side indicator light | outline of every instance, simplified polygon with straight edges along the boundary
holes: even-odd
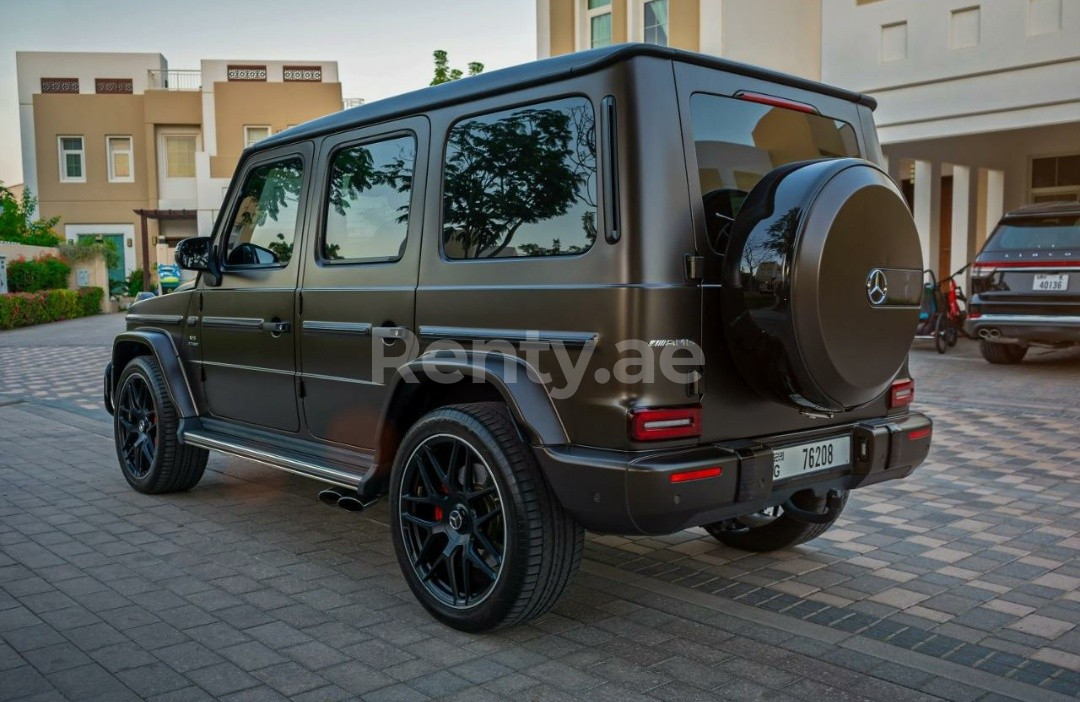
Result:
[[[723,471],[723,467],[711,467],[709,468],[699,469],[674,473],[670,474],[669,478],[669,482],[674,483],[679,483],[721,476]]]

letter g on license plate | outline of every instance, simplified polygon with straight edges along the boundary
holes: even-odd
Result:
[[[851,438],[847,436],[774,449],[773,482],[806,474],[849,465],[851,461]]]

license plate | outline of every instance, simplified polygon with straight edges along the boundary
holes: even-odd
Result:
[[[1033,290],[1038,291],[1064,291],[1068,290],[1069,284],[1069,274],[1035,274],[1033,281]]]
[[[774,481],[848,465],[851,460],[851,437],[845,436],[827,440],[774,449]]]

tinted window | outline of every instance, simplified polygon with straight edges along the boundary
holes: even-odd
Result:
[[[589,249],[596,237],[596,145],[594,115],[591,103],[582,98],[571,98],[491,114],[459,122],[449,132],[446,152],[443,189],[443,247],[448,258],[473,259],[577,254]]]
[[[985,251],[1030,250],[1049,251],[1065,249],[1080,249],[1080,216],[1065,216],[1029,218],[1004,222],[997,228],[985,247]]]
[[[299,156],[285,160],[256,167],[250,171],[245,181],[226,241],[225,260],[229,266],[260,265],[285,265],[292,257],[303,177],[303,164]]]
[[[776,168],[792,162],[825,158],[859,156],[859,151],[855,130],[847,123],[819,115],[732,98],[696,93],[691,99],[691,117],[701,190],[706,206],[711,240],[715,245],[730,219],[737,215],[747,194],[765,175]]]
[[[405,247],[416,147],[415,139],[409,135],[383,141],[346,148],[335,154],[330,167],[329,192],[322,255],[326,260],[393,260],[400,257]]]

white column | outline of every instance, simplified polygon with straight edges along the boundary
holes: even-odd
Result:
[[[994,229],[1004,213],[1005,172],[999,170],[989,170],[987,174],[987,191],[985,215],[987,229],[984,236],[988,236]],[[984,242],[985,238],[979,244]]]
[[[537,0],[536,5],[536,23],[537,27],[536,31],[537,41],[537,58],[542,59],[550,56],[551,43],[550,30],[550,0]]]
[[[969,258],[970,232],[971,219],[970,215],[971,193],[971,169],[966,166],[959,166],[953,165],[953,179],[951,225],[951,251],[948,271],[950,275],[966,265]]]
[[[699,52],[706,54],[719,55],[723,54],[722,28],[723,0],[700,0],[699,29]]]
[[[924,269],[938,270],[938,253],[940,229],[940,165],[927,161],[915,160],[915,169],[913,215],[918,230],[922,251]]]

